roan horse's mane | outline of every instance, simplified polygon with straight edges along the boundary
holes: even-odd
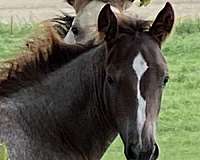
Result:
[[[33,84],[33,82],[39,82],[49,73],[54,71],[71,60],[78,56],[78,54],[86,49],[87,47],[75,45],[70,47],[64,44],[57,33],[53,27],[49,25],[43,26],[44,32],[39,36],[33,37],[32,41],[27,41],[26,46],[24,50],[17,58],[6,61],[1,64],[0,73],[0,96],[7,96],[12,93],[20,89]],[[69,54],[67,53],[70,49]]]

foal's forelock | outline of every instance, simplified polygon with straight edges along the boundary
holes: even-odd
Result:
[[[142,132],[145,124],[146,118],[146,101],[143,97],[141,93],[140,87],[141,81],[141,79],[145,72],[147,71],[148,67],[147,63],[146,62],[141,53],[140,51],[135,58],[134,58],[132,66],[134,71],[135,71],[137,78],[137,99],[138,103],[137,110],[137,127],[139,138],[139,143],[141,148],[142,146]]]

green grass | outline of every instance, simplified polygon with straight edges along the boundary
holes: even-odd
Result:
[[[33,28],[33,26],[29,24],[23,25],[14,25],[13,28],[13,33],[11,33],[11,28],[10,24],[4,24],[0,23],[0,60],[8,59],[9,58],[13,58],[20,49],[25,43],[25,38],[26,40],[29,35],[30,37],[30,34]]]
[[[8,153],[7,148],[5,144],[0,144],[0,160],[8,160]]]
[[[200,158],[200,118],[200,20],[196,20],[194,21],[190,20],[178,23],[174,32],[168,39],[163,48],[163,52],[169,64],[170,80],[165,90],[162,105],[157,131],[158,139],[161,150],[160,160],[199,160]],[[14,56],[17,51],[32,30],[30,26],[26,26],[18,27],[16,31],[11,36],[9,30],[9,26],[0,25],[0,58],[8,58]],[[124,160],[123,147],[120,139],[118,137],[113,144],[109,148],[102,160]]]

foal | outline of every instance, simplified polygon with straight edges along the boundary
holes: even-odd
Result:
[[[1,85],[5,92],[0,94],[0,141],[7,144],[11,160],[95,160],[100,159],[114,138],[119,134],[124,144],[125,153],[127,160],[156,160],[159,153],[158,146],[155,139],[155,123],[159,113],[162,91],[168,79],[167,65],[164,58],[161,53],[160,46],[170,32],[174,22],[174,12],[171,5],[167,3],[163,10],[159,13],[151,28],[147,22],[141,20],[119,19],[116,18],[109,5],[104,6],[99,15],[98,22],[98,30],[105,39],[105,43],[87,51],[66,65],[59,66],[52,72],[48,72],[45,77],[41,77],[40,68],[33,74],[37,74],[37,80],[27,82],[26,79],[20,79],[21,84],[17,91],[14,85],[8,85],[14,83],[19,78],[17,74],[11,82],[5,80],[5,87]],[[35,67],[43,63],[39,58]],[[30,72],[35,68],[29,67]],[[26,83],[25,87],[22,82]]]

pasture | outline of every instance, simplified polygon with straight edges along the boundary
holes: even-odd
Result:
[[[160,160],[199,160],[200,154],[199,150],[200,148],[200,141],[199,137],[200,133],[200,61],[200,20],[186,20],[182,22],[178,22],[173,34],[172,34],[163,47],[163,52],[168,62],[170,76],[170,80],[164,92],[159,122],[157,125],[157,135],[161,150]],[[34,25],[19,25],[13,27],[13,33],[11,34],[10,25],[0,24],[0,61],[10,58],[13,58],[21,49],[24,44],[26,39],[36,30]],[[102,160],[112,160],[114,159],[121,160],[125,159],[123,155],[123,150],[120,139],[118,137],[115,142],[111,146],[104,156]]]

